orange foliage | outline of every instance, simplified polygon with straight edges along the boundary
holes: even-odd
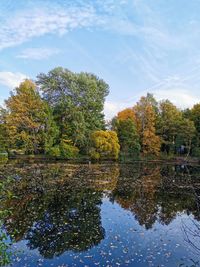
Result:
[[[159,136],[156,135],[155,124],[156,116],[155,111],[151,104],[151,103],[148,102],[147,98],[144,97],[143,96],[134,108],[136,119],[136,125],[140,139],[142,147],[143,154],[146,155],[154,155],[158,156],[160,151],[160,146],[161,144]]]
[[[134,121],[134,123],[136,119],[135,114],[132,108],[127,108],[121,111],[117,114],[117,118],[120,120],[125,120],[130,119]]]

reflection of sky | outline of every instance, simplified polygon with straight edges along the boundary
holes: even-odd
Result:
[[[168,225],[163,225],[157,222],[153,225],[152,229],[147,230],[142,226],[139,225],[131,212],[123,209],[116,203],[112,203],[107,199],[105,197],[101,209],[102,226],[105,230],[105,239],[96,247],[94,247],[86,252],[74,253],[70,251],[66,252],[60,256],[50,260],[42,259],[37,250],[29,251],[26,246],[26,241],[21,241],[14,245],[14,251],[25,251],[20,256],[20,252],[17,261],[13,266],[35,266],[40,263],[40,266],[57,266],[63,264],[67,264],[70,266],[82,266],[86,265],[91,266],[121,266],[135,266],[139,267],[154,266],[161,266],[172,267],[184,263],[182,266],[192,266],[193,262],[189,259],[196,261],[199,259],[198,255],[192,253],[188,245],[184,240],[183,232],[181,228],[182,222],[189,226],[192,226],[191,220],[193,216],[188,216],[185,214],[178,214],[174,220]]]

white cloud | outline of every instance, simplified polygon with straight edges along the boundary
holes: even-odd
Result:
[[[42,7],[31,10],[27,10],[19,11],[15,14],[1,21],[0,34],[0,50],[5,48],[14,46],[18,45],[35,37],[39,37],[49,33],[61,35],[75,28],[88,27],[94,24],[97,18],[94,7],[84,7],[80,8],[76,7],[70,7],[63,9],[59,7],[53,5],[48,8]]]
[[[104,107],[104,109],[105,119],[108,120],[112,119],[115,115],[116,116],[119,111],[123,110],[123,109],[128,107],[127,104],[127,103],[120,102],[110,101],[106,101]]]
[[[133,35],[143,40],[151,46],[158,45],[168,46],[174,44],[177,40],[177,38],[170,36],[166,29],[153,21],[144,25],[133,22],[123,9],[120,10],[120,6],[124,7],[128,5],[128,1],[124,0],[112,1],[114,0],[108,0],[103,2],[98,0],[95,5],[93,1],[86,1],[82,3],[74,1],[73,5],[67,4],[57,5],[50,2],[49,6],[42,5],[38,8],[27,8],[21,11],[18,11],[13,14],[5,16],[1,19],[0,36],[0,50],[8,47],[12,47],[23,43],[33,38],[42,36],[46,34],[55,34],[62,35],[71,30],[84,27],[85,28],[99,26],[104,29],[109,30],[126,35]],[[147,11],[140,14],[140,15],[145,21],[148,16]],[[139,10],[133,10],[133,14],[138,15]],[[151,14],[152,18],[156,14]]]
[[[156,99],[159,100],[167,99],[169,100],[179,108],[181,109],[190,108],[195,104],[199,102],[200,102],[200,96],[194,95],[190,90],[184,89],[175,88],[173,89],[165,89],[155,90],[153,93]]]
[[[166,89],[160,89],[149,91],[145,91],[141,92],[141,94],[137,96],[139,98],[135,99],[137,98],[132,99],[130,98],[126,100],[116,102],[116,101],[105,101],[104,112],[106,120],[109,120],[116,116],[118,112],[126,108],[131,107],[135,105],[137,101],[139,101],[140,97],[146,95],[147,93],[148,92],[153,94],[157,101],[165,100],[167,99],[169,100],[179,108],[181,109],[190,108],[195,104],[200,102],[200,95],[198,96],[191,92],[191,90],[187,89],[173,88],[175,89],[164,88]]]
[[[30,59],[37,60],[46,59],[54,55],[56,55],[60,53],[60,50],[51,48],[30,48],[23,50],[20,54],[15,57],[25,59]]]
[[[25,74],[18,72],[15,73],[6,71],[2,71],[1,73],[0,71],[0,84],[1,84],[7,87],[12,89],[18,86],[20,86],[18,85],[28,77]]]

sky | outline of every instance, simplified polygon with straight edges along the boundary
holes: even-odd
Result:
[[[191,107],[200,100],[200,0],[59,0],[0,0],[0,104],[9,96],[9,92],[17,86],[26,78],[36,79],[37,74],[42,72],[46,73],[55,67],[61,66],[75,72],[85,71],[94,73],[108,83],[110,87],[110,93],[106,100],[105,107],[105,115],[108,120],[123,108],[133,106],[140,97],[148,92],[153,93],[158,100],[169,99],[180,108]]]

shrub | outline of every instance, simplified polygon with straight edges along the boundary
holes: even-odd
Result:
[[[52,157],[59,158],[61,154],[60,150],[59,145],[57,145],[52,147],[47,151],[47,154]]]
[[[60,149],[60,154],[61,158],[66,159],[72,159],[77,158],[79,151],[79,149],[72,144],[70,140],[62,140],[59,147]]]
[[[112,131],[104,131],[100,130],[102,131],[96,131],[92,133],[91,138],[91,143],[92,145],[90,151],[90,157],[95,160],[102,159],[118,159],[120,147],[118,138],[116,132]]]

